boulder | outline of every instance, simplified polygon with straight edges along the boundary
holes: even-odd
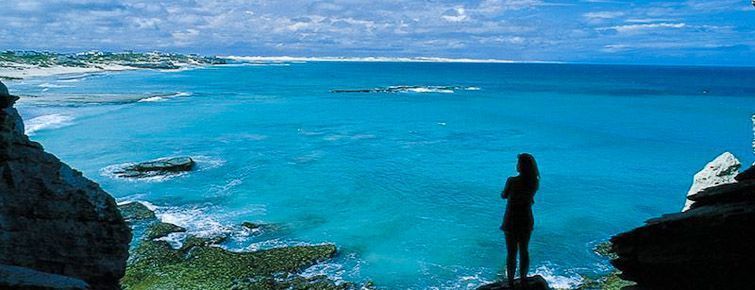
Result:
[[[114,199],[97,184],[62,162],[53,155],[45,152],[40,144],[31,141],[24,133],[22,120],[13,105],[14,97],[8,98],[4,84],[0,92],[4,107],[0,111],[0,264],[25,268],[45,273],[66,276],[83,281],[95,289],[119,289],[119,279],[124,276],[131,232],[119,212]]]
[[[734,156],[734,155],[728,152],[724,152],[706,165],[702,170],[695,174],[692,185],[687,194],[689,196],[709,187],[721,184],[735,182],[734,178],[737,174],[741,164]],[[694,201],[688,199],[682,211],[689,210]]]
[[[526,287],[521,287],[521,279],[514,279],[514,287],[510,287],[506,281],[500,281],[488,284],[483,285],[477,288],[479,290],[512,290],[516,289],[539,290],[547,290],[551,289],[543,277],[539,275],[534,276],[526,278]]]
[[[47,273],[28,268],[0,264],[0,289],[62,289],[68,290],[79,289],[90,289],[90,286],[82,280],[65,276]]]
[[[114,172],[115,176],[130,178],[140,178],[174,174],[184,172],[191,171],[196,163],[189,157],[174,157],[172,158],[164,158],[135,164],[126,166],[119,170]]]
[[[156,220],[156,216],[155,213],[142,203],[138,202],[130,202],[122,204],[117,205],[124,219],[128,222],[143,221],[152,220]]]
[[[755,165],[751,166],[751,167],[735,176],[734,178],[735,180],[740,182],[752,180],[755,180]]]
[[[684,212],[670,214],[648,220],[645,225],[615,236],[611,239],[612,250],[617,256],[611,263],[621,272],[620,278],[637,282],[638,287],[649,289],[748,289],[755,284],[755,277],[751,273],[755,266],[755,204],[755,181],[745,181],[734,183],[725,183],[706,188],[687,197],[694,203]],[[725,175],[730,176],[734,166],[732,165]]]

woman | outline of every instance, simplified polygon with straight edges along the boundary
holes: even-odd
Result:
[[[520,274],[521,282],[524,286],[529,266],[529,262],[528,245],[534,222],[532,211],[532,205],[534,202],[534,196],[539,186],[539,172],[534,158],[531,154],[523,153],[518,155],[517,171],[520,172],[518,176],[509,177],[502,193],[502,198],[508,200],[501,229],[505,233],[507,249],[507,276],[509,285],[513,287],[513,283],[516,269],[516,260],[517,250],[519,251],[520,265]]]

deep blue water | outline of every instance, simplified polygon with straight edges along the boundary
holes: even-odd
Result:
[[[719,154],[729,150],[745,163],[753,161],[751,116],[755,111],[755,68],[666,67],[541,64],[369,63],[310,62],[281,64],[223,66],[175,72],[140,71],[41,78],[7,83],[14,93],[26,95],[18,105],[33,138],[50,151],[97,182],[120,201],[137,200],[153,203],[163,219],[182,225],[199,234],[233,233],[234,239],[225,246],[233,250],[266,248],[288,244],[333,242],[339,246],[342,254],[334,261],[307,271],[359,282],[370,279],[387,288],[470,288],[503,274],[504,240],[498,229],[505,202],[498,196],[508,175],[513,175],[517,153],[532,152],[540,165],[542,180],[534,207],[536,222],[531,244],[532,268],[558,286],[574,286],[580,276],[606,273],[609,263],[591,252],[595,244],[661,214],[680,210],[694,173]],[[190,155],[199,161],[198,171],[168,179],[131,181],[110,177],[108,166],[163,157]],[[332,89],[380,88],[397,85],[456,86],[451,90],[387,93],[331,93]],[[238,226],[243,220],[274,224],[277,228],[258,236],[249,235]]]

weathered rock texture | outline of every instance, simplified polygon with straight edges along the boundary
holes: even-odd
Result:
[[[701,171],[694,175],[693,183],[687,194],[688,197],[697,193],[706,188],[722,184],[735,182],[734,178],[737,174],[741,164],[735,157],[734,155],[728,152],[725,152],[707,164],[705,166]],[[682,211],[687,211],[694,202],[688,198]]]
[[[141,178],[165,175],[175,174],[183,172],[191,171],[196,163],[189,157],[174,157],[172,158],[164,158],[135,164],[126,166],[119,170],[114,172],[116,176],[128,178]]]
[[[83,280],[95,289],[119,289],[119,278],[124,276],[131,231],[122,218],[113,199],[95,183],[82,176],[81,172],[72,169],[51,154],[45,152],[40,144],[31,141],[24,133],[23,123],[17,111],[12,107],[15,97],[10,97],[4,85],[0,85],[0,141],[0,264],[22,267],[42,272],[67,276]]]
[[[618,235],[612,238],[612,249],[618,257],[611,262],[616,268],[622,271],[621,278],[637,282],[644,289],[750,289],[755,283],[755,275],[751,274],[755,266],[755,180],[739,174],[737,183],[722,184],[704,189],[688,197],[693,203],[688,211],[671,214],[647,221],[646,225]]]

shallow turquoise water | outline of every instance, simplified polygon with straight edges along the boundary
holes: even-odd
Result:
[[[236,65],[172,72],[139,71],[32,79],[7,83],[13,92],[27,96],[18,105],[34,140],[99,183],[120,201],[139,200],[154,203],[163,219],[188,227],[198,234],[233,233],[235,238],[225,246],[234,250],[272,247],[286,244],[334,242],[342,251],[336,261],[308,270],[354,281],[372,280],[387,288],[468,288],[493,279],[503,271],[504,241],[498,227],[505,204],[498,195],[507,176],[513,174],[517,152],[531,152],[537,157],[543,180],[535,202],[536,225],[531,248],[533,268],[558,286],[576,285],[579,276],[605,273],[608,263],[591,252],[594,245],[617,233],[639,225],[647,218],[680,210],[694,173],[723,151],[731,151],[744,162],[753,162],[751,113],[755,113],[755,68],[652,67],[526,64],[375,63],[312,62],[261,65]],[[163,157],[190,155],[199,161],[198,171],[171,179],[134,181],[111,178],[108,166]],[[331,93],[332,89],[380,88],[394,85],[457,86],[451,92]],[[241,221],[257,221],[275,224],[278,229],[256,237],[245,234],[238,225]]]

